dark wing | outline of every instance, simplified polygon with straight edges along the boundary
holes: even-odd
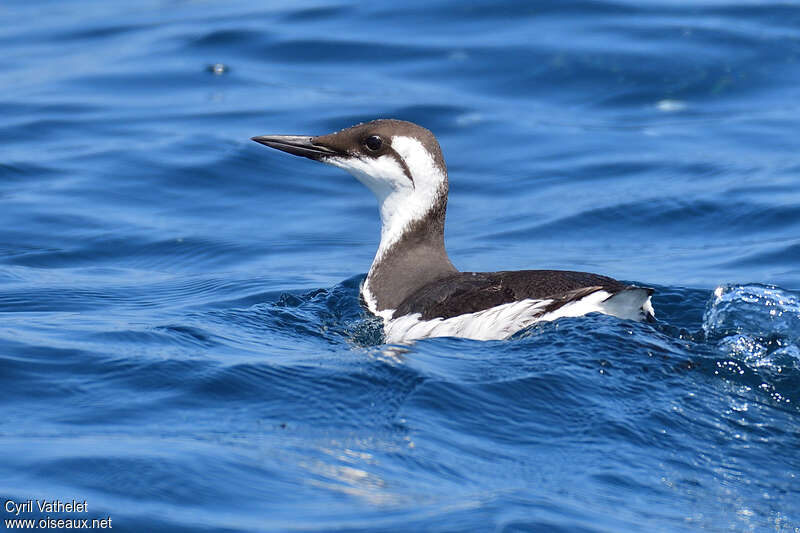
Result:
[[[446,319],[463,314],[476,312],[511,302],[528,299],[549,299],[554,300],[542,312],[549,312],[567,303],[581,298],[598,290],[605,290],[613,294],[630,287],[620,282],[605,276],[582,272],[547,270],[527,270],[484,273],[461,272],[425,285],[402,302],[394,313],[396,317],[420,312],[423,321],[439,317]]]

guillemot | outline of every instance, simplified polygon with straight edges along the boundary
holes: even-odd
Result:
[[[654,289],[626,284],[606,276],[582,272],[550,270],[534,270],[487,272],[460,272],[452,264],[445,250],[444,229],[449,185],[446,165],[437,139],[430,131],[414,123],[392,119],[378,119],[322,136],[262,135],[251,139],[266,146],[346,169],[377,196],[382,225],[380,244],[369,271],[360,289],[360,294],[369,311],[383,319],[386,343],[400,343],[428,337],[451,336],[483,340],[504,339],[536,322],[600,312],[625,319],[642,320],[655,317],[650,298]]]

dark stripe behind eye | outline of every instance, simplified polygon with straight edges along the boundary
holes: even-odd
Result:
[[[393,149],[390,149],[390,152],[404,171],[404,173],[412,183],[412,185],[415,185],[413,177],[407,165],[400,155]]]

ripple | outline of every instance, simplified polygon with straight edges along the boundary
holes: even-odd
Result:
[[[132,236],[122,238],[102,234],[84,241],[80,247],[67,250],[52,250],[21,253],[6,260],[7,264],[35,267],[55,267],[66,268],[104,263],[110,263],[131,268],[149,268],[154,270],[175,271],[191,269],[202,263],[213,264],[237,260],[240,252],[250,250],[247,245],[240,243],[213,241],[191,237],[180,237],[155,241],[144,237],[136,238]],[[100,221],[90,220],[90,224],[97,225]],[[63,215],[59,219],[65,221]]]
[[[135,31],[143,29],[142,25],[128,24],[109,24],[107,25],[99,25],[92,27],[86,27],[66,32],[56,36],[59,40],[74,41],[79,41],[110,38],[123,35]]]
[[[290,22],[300,22],[313,21],[336,18],[351,11],[351,10],[343,6],[318,6],[320,7],[300,8],[295,9],[283,15],[283,20]]]
[[[359,302],[358,289],[363,276],[356,276],[329,290],[319,289],[304,293],[274,293],[268,298],[275,301],[257,303],[248,308],[227,307],[197,314],[197,320],[205,322],[211,320],[216,334],[236,344],[249,345],[259,345],[267,335],[276,341],[280,338],[280,344],[289,347],[300,338],[317,346],[320,341],[333,346],[348,342],[358,347],[374,346],[381,343],[383,336],[382,325],[378,319],[367,317]]]
[[[794,243],[788,244],[782,242],[770,245],[770,250],[745,255],[725,264],[732,266],[749,266],[772,265],[779,265],[791,267],[796,267],[800,262],[800,243]],[[776,217],[776,222],[780,220],[780,217]]]
[[[199,47],[210,47],[216,49],[228,46],[238,46],[242,44],[254,41],[263,41],[268,34],[262,30],[225,29],[211,32],[196,38],[192,41],[191,45]]]
[[[262,55],[278,62],[298,63],[369,64],[381,65],[390,62],[406,61],[441,56],[442,52],[419,47],[409,44],[391,44],[379,42],[359,41],[344,41],[324,39],[298,39],[278,43],[261,49]],[[320,50],[324,53],[311,53]]]

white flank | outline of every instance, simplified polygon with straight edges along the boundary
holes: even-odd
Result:
[[[541,309],[551,301],[529,299],[516,302],[512,302],[477,312],[461,315],[446,319],[438,318],[426,321],[419,320],[420,314],[405,315],[384,322],[385,342],[390,343],[402,343],[424,338],[445,336],[466,338],[478,340],[491,340],[508,338],[516,332],[536,322],[541,313]]]
[[[542,309],[552,301],[528,299],[505,304],[477,312],[461,315],[446,319],[439,318],[426,321],[419,320],[420,314],[405,315],[394,319],[387,319],[385,310],[381,315],[384,319],[385,342],[390,343],[405,343],[424,338],[450,336],[481,340],[502,340],[537,322],[551,321],[564,317],[577,317],[593,312],[597,312],[631,320],[641,320],[645,318],[644,312],[652,311],[649,294],[643,289],[628,289],[612,296],[607,291],[599,290],[575,301],[567,303],[554,311],[542,314]]]

